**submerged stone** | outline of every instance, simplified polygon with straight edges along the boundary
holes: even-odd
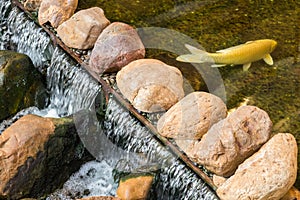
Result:
[[[139,59],[144,58],[145,54],[145,49],[143,44],[137,32],[134,28],[127,24],[119,22],[114,22],[104,29],[98,38],[93,49],[90,57],[89,66],[90,70],[99,74],[106,72],[114,72],[118,71],[126,65],[132,61]]]
[[[274,136],[256,153],[243,162],[238,168],[233,176],[226,180],[217,190],[218,196],[223,200],[255,199],[265,200],[270,199],[280,199],[286,194],[295,182],[297,175],[297,144],[294,136],[288,133],[279,133]]]
[[[154,177],[153,175],[148,174],[130,174],[130,175],[123,177],[120,181],[119,186],[117,190],[117,196],[121,199],[128,200],[126,199],[134,200],[143,199],[147,199],[147,197],[153,183]]]
[[[97,7],[93,7],[91,8],[79,11],[76,13],[69,19],[63,23],[58,27],[57,32],[59,36],[62,40],[68,47],[80,49],[88,49],[93,47],[98,37],[104,28],[110,24],[109,20],[105,17],[104,12],[101,8]]]
[[[0,135],[0,198],[18,199],[24,197],[39,197],[51,192],[61,186],[69,177],[73,173],[78,170],[83,161],[88,158],[88,154],[78,151],[83,148],[82,144],[76,132],[75,126],[71,118],[62,118],[58,119],[50,118],[44,118],[33,115],[26,115],[13,124]]]
[[[158,60],[154,59],[141,59],[132,62],[126,66],[120,71],[118,73],[116,79],[118,87],[123,95],[130,101],[135,108],[141,111],[146,112],[151,112],[164,111],[168,109],[184,97],[183,84],[183,78],[181,72],[177,68],[168,65]]]
[[[204,92],[193,92],[188,95],[182,99],[168,110],[159,120],[157,126],[158,131],[162,136],[170,138],[181,139],[200,139],[209,129],[212,125],[221,120],[225,118],[227,114],[227,109],[225,103],[218,97],[212,94]]]
[[[43,0],[41,3],[39,10],[38,17],[39,24],[42,25],[48,22],[55,28],[56,28],[65,21],[71,17],[74,13],[76,9],[78,4],[78,0]]]
[[[267,113],[255,106],[241,106],[226,118],[220,121],[211,127],[207,133],[203,136],[201,141],[194,146],[192,158],[194,160],[198,163],[205,166],[210,171],[218,175],[226,177],[232,175],[238,166],[241,163],[255,152],[266,142],[267,142],[270,136],[272,128],[272,123]]]
[[[21,110],[28,107],[35,106],[40,107],[44,107],[45,103],[46,93],[45,84],[44,86],[45,81],[42,76],[32,63],[29,57],[23,54],[18,53],[10,51],[0,51],[0,113],[0,121],[9,117]]]

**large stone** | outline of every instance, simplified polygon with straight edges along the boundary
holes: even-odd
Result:
[[[225,181],[217,190],[218,196],[223,200],[260,199],[258,200],[279,199],[286,194],[295,182],[297,174],[297,144],[293,135],[286,133],[280,133],[272,137],[266,144],[262,146],[260,150],[241,164],[236,171],[235,174]]]
[[[55,28],[56,28],[65,21],[71,17],[74,13],[76,9],[78,4],[78,0],[42,0],[38,14],[38,18],[39,24],[43,25],[44,24],[48,22]]]
[[[242,106],[232,113],[226,118],[213,125],[209,131],[204,135],[199,143],[195,145],[193,151],[194,151],[192,159],[204,166],[213,173],[226,177],[232,175],[238,166],[241,163],[255,152],[266,142],[267,142],[270,136],[272,128],[272,123],[267,113],[264,111],[254,106]]]
[[[123,200],[146,200],[149,192],[153,183],[154,177],[153,175],[144,175],[136,174],[138,175],[132,174],[129,175],[124,177],[120,180],[119,186],[116,193],[119,198]]]
[[[23,54],[18,53],[10,51],[0,51],[0,117],[0,121],[9,117],[15,114],[19,111],[23,109],[28,107],[35,106],[42,108],[45,104],[46,93],[45,80],[39,72],[34,66],[31,61],[29,57]]]
[[[109,20],[105,17],[104,12],[101,8],[97,7],[93,7],[91,8],[79,11],[76,13],[69,19],[63,23],[57,28],[57,32],[62,41],[69,47],[73,48],[82,49],[88,49],[93,47],[98,37],[104,28],[110,24]]]
[[[98,38],[92,51],[90,58],[89,64],[90,70],[99,74],[106,72],[114,72],[118,71],[123,67],[132,61],[139,59],[144,58],[145,54],[145,49],[143,44],[136,30],[132,27],[126,24],[119,22],[114,22],[104,29]]]
[[[159,120],[157,126],[158,131],[162,136],[170,138],[181,139],[200,139],[209,129],[212,125],[221,120],[225,118],[227,114],[227,109],[225,103],[218,97],[212,94],[204,92],[193,92],[188,95],[182,99],[168,110]]]
[[[151,59],[139,59],[141,60],[134,61],[129,64],[120,71],[118,73],[116,79],[118,87],[123,95],[130,101],[135,108],[141,111],[147,112],[151,112],[164,111],[168,109],[184,97],[183,84],[183,80],[181,72],[177,68],[167,65],[159,60]]]
[[[61,186],[69,177],[73,173],[78,170],[81,165],[87,157],[87,154],[79,150],[84,148],[76,132],[75,126],[71,118],[61,118],[59,119],[45,118],[33,115],[26,115],[17,121],[4,131],[0,137],[0,198],[18,199],[24,197],[39,197],[51,192]]]
[[[39,8],[41,4],[42,0],[26,0],[26,2],[24,4],[24,8],[29,11],[38,11]]]

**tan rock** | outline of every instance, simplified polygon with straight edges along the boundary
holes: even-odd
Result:
[[[242,106],[232,113],[226,118],[213,125],[209,131],[203,136],[201,141],[195,145],[193,157],[199,164],[203,165],[212,172],[218,175],[227,177],[233,174],[236,169],[244,160],[255,152],[269,139],[272,127],[272,123],[267,113],[264,111],[254,106]]]
[[[76,9],[78,4],[78,0],[42,0],[39,11],[38,16],[39,25],[40,24],[42,25],[48,22],[55,28],[56,28],[65,21],[71,17],[74,13]]]
[[[144,58],[145,54],[145,48],[136,30],[131,26],[127,24],[119,22],[114,22],[105,28],[98,38],[92,51],[89,62],[89,70],[97,74],[101,74],[107,72],[116,72],[131,62],[138,59]]]
[[[61,118],[57,119],[51,118],[45,118],[33,115],[26,115],[15,122],[0,135],[0,199],[18,199],[26,197],[37,197],[52,192],[65,182],[74,171],[77,171],[81,165],[87,159],[91,159],[84,151],[80,158],[77,157],[78,151],[78,147],[83,147],[76,130],[74,122],[71,118]]]
[[[200,139],[208,130],[212,125],[221,120],[225,118],[227,114],[227,109],[225,103],[218,97],[212,94],[204,92],[193,92],[182,99],[168,110],[159,120],[157,126],[158,131],[162,136],[170,138],[183,139]]]
[[[296,179],[297,173],[297,144],[293,135],[286,133],[280,133],[271,138],[266,144],[262,146],[260,150],[241,164],[238,168],[233,176],[232,176],[223,184],[217,189],[218,196],[223,200],[257,199],[263,200],[272,199],[279,199],[283,197],[293,185]]]
[[[41,4],[42,0],[26,0],[26,2],[24,4],[24,8],[28,11],[38,11],[39,8]]]
[[[119,186],[116,193],[119,198],[123,200],[146,200],[148,194],[153,182],[153,178],[155,178],[151,175],[147,175],[134,177],[130,177],[131,175],[128,176],[120,180]]]
[[[281,200],[300,200],[300,192],[297,188],[293,187],[286,193],[288,194],[283,195],[285,196],[280,199]]]
[[[69,19],[63,23],[57,28],[57,32],[62,41],[69,47],[73,48],[82,49],[88,49],[93,47],[98,37],[104,28],[110,24],[109,20],[105,17],[104,12],[101,8],[97,7],[93,7],[91,8],[79,11],[76,13]]]
[[[50,135],[54,133],[54,124],[48,119],[40,119],[39,117],[31,115],[27,115],[18,120],[14,125],[5,130],[0,137],[0,188],[0,195],[5,195],[5,191],[8,183],[11,178],[18,172],[18,168],[24,164],[28,158],[35,158],[38,152],[42,150],[44,146],[43,146],[48,139]],[[26,132],[16,132],[15,126],[19,130],[26,130]],[[28,121],[32,125],[28,127]]]
[[[121,92],[132,104],[135,108],[141,111],[147,112],[151,112],[164,111],[168,109],[173,105],[179,101],[184,96],[183,85],[183,78],[181,72],[176,68],[168,65],[158,60],[154,59],[141,59],[132,62],[119,71],[116,78],[117,84]]]
[[[176,144],[190,159],[194,161],[192,158],[193,158],[193,150],[195,146],[198,142],[198,140],[194,140],[180,139],[175,139]]]
[[[213,183],[218,187],[219,187],[226,182],[227,179],[224,177],[216,175],[213,175]]]

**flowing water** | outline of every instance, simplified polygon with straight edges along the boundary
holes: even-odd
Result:
[[[47,84],[50,96],[47,108],[37,111],[37,108],[27,109],[21,112],[11,119],[3,122],[0,126],[4,129],[21,116],[30,113],[59,117],[73,115],[80,135],[87,148],[98,160],[86,164],[64,184],[63,188],[48,196],[47,199],[71,199],[77,196],[106,195],[115,195],[116,184],[112,179],[112,169],[116,167],[122,170],[126,169],[132,171],[145,167],[148,171],[150,166],[155,165],[157,179],[151,199],[217,199],[213,191],[175,156],[154,137],[150,131],[112,98],[106,106],[104,119],[100,121],[81,113],[89,112],[94,109],[95,98],[101,91],[100,85],[93,79],[61,49],[53,46],[49,37],[31,20],[16,8],[10,8],[10,2],[6,0],[0,0],[1,24],[0,49],[8,49],[27,54],[39,70],[47,76]],[[121,162],[126,162],[127,169]],[[92,139],[95,143],[89,143]]]

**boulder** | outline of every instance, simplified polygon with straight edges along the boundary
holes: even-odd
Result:
[[[38,20],[40,25],[42,25],[48,22],[55,28],[56,28],[65,21],[71,17],[74,13],[76,9],[78,4],[78,0],[42,0],[39,10],[38,15]]]
[[[41,4],[42,0],[26,0],[24,4],[24,8],[28,11],[38,11],[39,8]]]
[[[139,59],[144,58],[145,54],[145,49],[143,44],[136,30],[132,27],[124,23],[118,22],[114,22],[105,28],[98,38],[93,49],[91,53],[89,64],[90,70],[99,74],[106,72],[114,72],[118,71],[123,67],[132,61]]]
[[[18,53],[11,51],[0,51],[0,113],[0,121],[1,121],[15,114],[19,111],[27,107],[36,106],[40,108],[44,107],[46,102],[45,101],[47,95],[46,92],[46,86],[44,85],[45,81],[41,74],[34,66],[31,61],[29,57],[23,54]]]
[[[90,158],[85,151],[80,139],[77,134],[75,126],[71,118],[62,118],[58,119],[48,118],[44,118],[33,115],[26,115],[17,121],[4,131],[0,137],[0,198],[18,199],[24,197],[32,197],[37,198],[51,192],[61,186],[69,177],[73,173],[78,170],[83,162]],[[83,151],[78,150],[83,149]]]
[[[256,153],[243,162],[238,168],[233,176],[228,179],[217,189],[217,193],[221,200],[226,200],[255,199],[265,200],[270,199],[280,199],[286,194],[295,182],[297,174],[297,144],[293,135],[286,133],[281,133],[274,136]]]
[[[123,177],[120,181],[119,186],[116,192],[117,196],[118,197],[123,200],[138,200],[147,199],[147,197],[153,183],[154,177],[153,175],[147,174],[144,175],[140,174],[130,174],[130,175]]]
[[[168,65],[158,60],[154,59],[140,59],[132,62],[119,71],[116,78],[117,85],[124,97],[128,99],[136,109],[146,112],[153,112],[164,111],[168,109],[184,97],[183,84],[183,78],[181,72],[176,68]]]
[[[232,113],[226,118],[220,121],[211,127],[207,133],[203,136],[201,141],[194,146],[192,159],[198,163],[205,166],[210,171],[218,175],[227,177],[233,174],[237,167],[247,158],[255,152],[266,142],[267,142],[270,136],[272,128],[272,123],[267,113],[264,111],[254,106],[242,106]]]
[[[93,47],[98,37],[104,28],[110,24],[109,20],[105,17],[104,12],[101,8],[97,7],[92,7],[92,8],[81,10],[76,13],[69,19],[61,24],[57,29],[57,34],[61,39],[68,47],[80,49],[88,49]]]
[[[157,126],[158,131],[162,136],[170,138],[181,139],[200,139],[209,129],[212,125],[221,120],[225,118],[227,114],[227,109],[225,103],[218,97],[212,94],[204,92],[193,92],[188,95],[182,99],[168,110],[159,120]]]

